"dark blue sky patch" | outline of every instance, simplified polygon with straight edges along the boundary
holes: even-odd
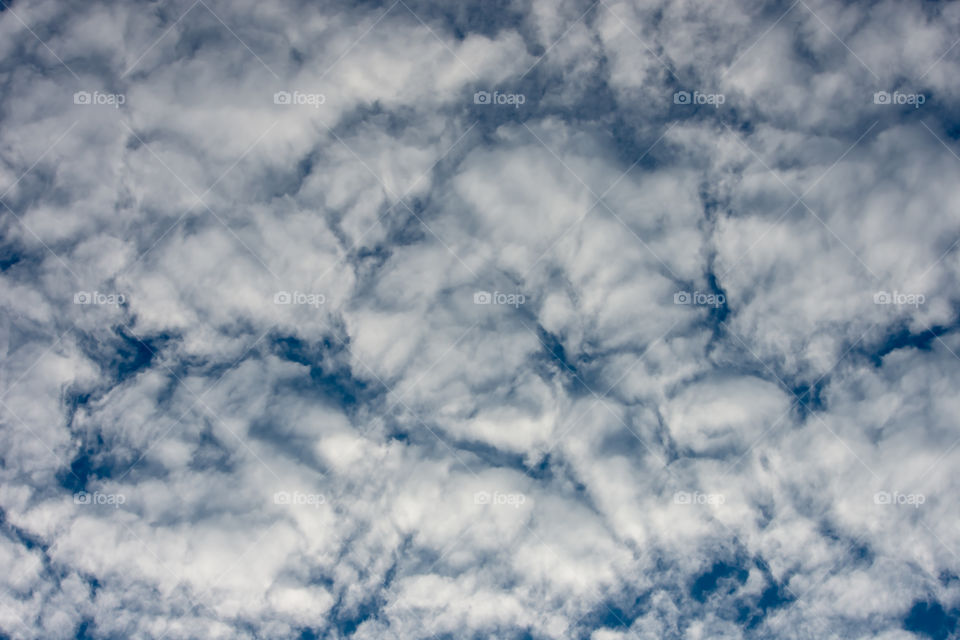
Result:
[[[96,629],[94,621],[91,619],[84,619],[78,627],[77,630],[75,637],[74,635],[75,640],[92,640],[103,637],[103,636],[96,634]]]
[[[64,402],[67,415],[67,424],[72,425],[77,410],[87,404],[93,398],[92,393],[69,388],[64,395]]]
[[[948,138],[953,141],[960,141],[960,119],[958,119],[950,122],[945,125],[944,133],[944,137]]]
[[[532,356],[531,361],[534,370],[545,380],[560,379],[568,393],[575,396],[591,396],[595,393],[599,395],[606,390],[604,383],[607,379],[600,374],[603,373],[582,365],[591,360],[590,356],[574,359],[566,352],[561,336],[551,333],[537,323],[536,329],[540,344],[540,350]]]
[[[615,604],[606,604],[606,614],[602,623],[603,627],[611,629],[619,629],[624,630],[629,629],[636,616],[632,616],[627,612],[620,608]]]
[[[115,384],[122,382],[151,366],[156,354],[169,342],[175,338],[169,334],[159,334],[155,336],[140,337],[136,336],[123,327],[116,327],[111,334],[103,338],[89,334],[80,336],[78,344],[88,358],[97,364],[103,374]]]
[[[802,420],[812,412],[826,410],[826,403],[822,393],[829,387],[831,379],[829,373],[825,376],[819,375],[814,379],[807,379],[792,375],[788,372],[780,369],[777,362],[761,362],[750,351],[756,348],[740,341],[745,339],[731,333],[725,324],[718,328],[725,333],[725,344],[740,356],[737,361],[727,359],[722,362],[725,370],[755,377],[776,385],[787,394],[787,400],[791,406],[791,410]]]
[[[284,425],[271,417],[262,417],[252,420],[249,429],[249,436],[274,447],[286,457],[306,467],[311,468],[320,473],[326,473],[328,469],[312,445],[316,442],[316,437],[303,434],[292,434],[285,430]]]
[[[349,637],[365,622],[376,619],[386,602],[386,592],[392,584],[397,574],[397,565],[395,561],[384,574],[382,588],[358,604],[347,606],[343,597],[339,597],[330,612],[328,618],[341,637]],[[410,538],[405,538],[397,553],[407,555],[410,549]],[[344,545],[351,544],[349,539]],[[365,572],[361,569],[361,574]]]
[[[623,424],[606,409],[598,403],[594,409],[599,414],[610,419],[611,423],[615,428],[596,443],[597,451],[602,452],[606,455],[629,457],[636,461],[635,464],[648,465],[651,469],[659,469],[661,465],[660,461],[651,454],[652,450],[658,457],[662,457],[658,446],[645,437],[646,435],[630,415],[621,416],[625,423]],[[573,430],[578,428],[574,425]]]
[[[315,153],[311,152],[303,156],[292,167],[284,166],[279,168],[267,167],[264,174],[258,182],[262,191],[258,196],[264,200],[268,201],[286,196],[295,197],[301,189],[306,179],[312,171],[316,159]]]
[[[0,220],[3,220],[3,226],[0,226],[0,272],[6,272],[12,270],[10,275],[16,278],[23,278],[29,282],[40,269],[47,268],[44,263],[49,254],[42,247],[36,248],[26,247],[18,237],[8,235],[5,226],[22,225],[0,204]],[[58,261],[55,266],[62,269],[62,266]],[[64,275],[68,273],[64,268]]]
[[[665,132],[665,128],[642,127],[632,119],[624,117],[623,112],[617,111],[609,120],[609,129],[611,137],[611,142],[617,158],[625,171],[632,166],[629,173],[648,171],[662,165],[665,161],[664,156],[670,154],[669,145],[666,140],[661,138]]]
[[[460,42],[472,34],[480,34],[495,40],[501,31],[522,28],[526,13],[520,9],[528,3],[519,3],[512,0],[462,0],[458,2],[440,3],[427,0],[407,0],[407,4],[412,12],[435,30],[439,27],[439,33],[447,33]],[[401,4],[393,10],[392,15],[400,16],[404,14],[412,20],[417,21]]]
[[[357,264],[361,267],[359,271],[379,271],[393,254],[389,247],[385,245],[379,245],[372,247],[358,247],[351,255],[351,262]]]
[[[426,238],[431,237],[423,223],[429,224],[429,216],[425,215],[423,201],[414,200],[405,206],[399,203],[395,205],[390,213],[381,220],[381,224],[386,223],[388,227],[386,242],[382,246],[382,250],[392,252],[399,248],[411,246],[423,242]]]
[[[738,554],[737,557],[728,560],[718,559],[704,572],[697,576],[690,587],[689,596],[697,602],[704,604],[710,601],[715,601],[717,609],[716,614],[722,619],[734,621],[746,629],[753,629],[760,625],[770,612],[790,604],[795,598],[786,587],[786,582],[777,582],[762,559],[758,557],[749,559]],[[760,594],[740,595],[740,590],[747,582],[751,569],[759,570],[764,577],[766,583]]]
[[[521,473],[526,473],[527,468],[523,460],[523,455],[502,450],[494,446],[484,442],[469,440],[454,440],[449,443],[455,450],[468,452],[482,461],[484,465],[497,468],[507,468],[515,470]],[[435,427],[431,427],[438,435],[443,436],[442,432]],[[429,433],[425,433],[430,439],[435,437]]]
[[[953,572],[949,570],[942,570],[938,575],[938,580],[940,584],[946,587],[950,586],[956,582],[960,581],[960,576]]]
[[[232,38],[230,34],[209,11],[205,11],[201,5],[189,11],[188,20],[181,20],[177,25],[181,28],[172,32],[171,36],[175,38],[174,45],[174,54],[177,59],[191,59],[195,57],[203,50],[223,52],[233,50],[234,46],[239,47],[244,46]]]
[[[537,337],[539,338],[543,352],[549,361],[556,362],[565,371],[572,375],[577,375],[577,369],[575,364],[569,361],[560,337],[548,331],[541,326],[537,324]]]
[[[775,509],[772,501],[770,502],[759,502],[754,505],[756,510],[755,517],[755,521],[758,527],[762,529],[766,528],[772,521],[775,514]]]
[[[764,589],[756,601],[742,600],[738,601],[736,621],[748,629],[755,629],[764,621],[771,611],[790,605],[796,597],[789,593],[784,584],[780,584],[771,581]]]
[[[958,619],[960,612],[956,608],[946,612],[942,605],[935,601],[918,601],[912,607],[903,621],[903,629],[933,640],[947,640],[951,638],[956,638]]]
[[[960,322],[948,326],[936,325],[925,331],[914,333],[904,326],[900,326],[890,330],[887,335],[869,349],[859,345],[854,350],[871,361],[876,367],[882,366],[884,357],[896,350],[910,348],[917,349],[921,351],[930,351],[938,336],[942,336],[959,328]]]
[[[330,613],[334,628],[344,637],[350,637],[364,622],[376,619],[383,602],[378,603],[374,601],[368,601],[350,610],[344,607],[341,600],[337,602]]]
[[[95,434],[85,439],[80,452],[70,461],[69,469],[60,469],[57,474],[58,481],[62,487],[74,493],[86,490],[90,479],[103,479],[112,477],[115,466],[108,461],[107,455],[103,450],[103,441],[99,434]]]
[[[597,603],[591,610],[581,618],[577,626],[582,630],[581,635],[575,635],[570,637],[584,638],[589,637],[589,633],[601,629],[609,629],[623,632],[628,630],[633,624],[635,620],[644,614],[649,606],[650,591],[641,593],[624,593]]]
[[[237,465],[232,451],[214,435],[213,429],[207,426],[201,434],[200,439],[194,446],[189,466],[192,471],[199,472],[216,470],[222,473],[230,473],[236,470]]]
[[[549,482],[554,478],[553,467],[551,464],[551,457],[549,453],[543,456],[543,457],[538,464],[532,467],[527,467],[525,471],[526,475],[535,479]]]
[[[277,357],[309,367],[309,376],[305,379],[301,378],[284,381],[283,386],[313,394],[319,393],[321,398],[348,412],[356,408],[358,402],[370,402],[382,396],[386,391],[379,382],[369,383],[361,378],[355,376],[348,366],[343,364],[345,351],[343,346],[331,339],[326,338],[319,342],[309,342],[292,335],[273,337],[269,348]]]
[[[831,541],[841,548],[848,549],[847,556],[857,568],[867,568],[873,563],[875,555],[871,547],[858,537],[845,533],[831,521],[823,520],[817,527],[818,534]]]
[[[41,551],[45,554],[49,546],[40,538],[18,527],[7,520],[6,513],[4,509],[0,506],[0,533],[22,545],[29,550],[37,549]]]
[[[489,640],[492,638],[499,640],[543,640],[545,636],[535,636],[527,629],[521,629],[507,628],[498,626],[496,627],[479,630],[471,630],[463,628],[453,633],[440,633],[431,637],[436,640]],[[569,637],[579,640],[586,640],[586,635],[574,636],[570,635]]]
[[[748,630],[757,628],[766,618],[770,612],[790,605],[797,597],[788,589],[786,579],[782,582],[778,582],[771,573],[766,563],[760,557],[755,557],[750,564],[763,574],[766,584],[759,596],[753,595],[745,597],[738,597],[722,617],[733,620]],[[746,569],[746,563],[740,569]]]
[[[709,570],[695,579],[690,590],[691,597],[702,603],[712,594],[718,592],[733,593],[739,586],[744,584],[749,573],[744,566],[720,561],[716,561]]]
[[[523,94],[525,101],[519,107],[508,105],[480,105],[475,110],[480,115],[488,114],[501,116],[506,120],[526,121],[534,117],[538,120],[546,118],[555,118],[609,143],[615,140],[610,134],[614,126],[621,131],[628,131],[631,139],[635,138],[637,124],[629,114],[622,113],[616,100],[616,95],[608,84],[609,68],[605,59],[599,58],[596,72],[574,88],[567,85],[561,70],[549,66],[547,60],[530,68],[530,73],[521,78],[513,78],[511,82],[488,88],[484,86],[480,88],[491,92],[495,89],[503,93]],[[624,154],[624,171],[641,155],[641,151],[635,155]],[[600,154],[605,155],[616,151],[616,147],[604,147],[595,150]],[[556,96],[563,96],[563,103]]]
[[[823,411],[826,407],[822,394],[825,388],[829,383],[828,378],[823,378],[812,384],[802,383],[791,389],[794,397],[790,399],[790,403],[796,403],[795,409],[801,419],[805,419],[811,412]]]
[[[710,321],[714,329],[714,335],[718,335],[720,330],[720,325],[725,322],[729,313],[729,308],[726,302],[727,296],[714,273],[711,271],[706,274],[706,276],[709,293],[714,295],[718,301],[722,299],[724,303],[707,306],[710,313]]]
[[[0,272],[5,272],[14,266],[20,263],[21,259],[21,253],[17,251],[9,250],[5,247],[0,250]]]

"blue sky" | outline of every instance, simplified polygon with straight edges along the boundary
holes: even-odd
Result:
[[[0,638],[234,638],[943,639],[960,637],[960,531],[957,516],[960,253],[959,3],[953,2],[543,0],[268,3],[209,0],[69,4],[1,0],[0,34]]]

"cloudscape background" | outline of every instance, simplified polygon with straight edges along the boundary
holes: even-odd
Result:
[[[0,638],[568,638],[615,639],[800,638],[947,639],[960,635],[960,427],[960,117],[960,3],[919,0],[758,2],[751,0],[496,0],[55,2],[2,0],[0,15]]]

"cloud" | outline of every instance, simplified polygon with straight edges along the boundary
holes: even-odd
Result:
[[[0,258],[0,556],[9,570],[0,583],[0,632],[10,638],[139,637],[489,637],[578,638],[947,637],[959,603],[955,508],[957,340],[956,130],[956,7],[913,4],[572,2],[351,3],[271,5],[204,1],[171,5],[15,3],[1,7]]]

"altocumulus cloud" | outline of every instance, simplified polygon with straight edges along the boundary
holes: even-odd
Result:
[[[75,4],[4,1],[0,8],[0,345],[0,636],[11,638],[951,638],[960,633],[959,404],[960,132],[960,4],[931,2],[516,0],[447,3],[410,0],[323,3],[202,0]]]

